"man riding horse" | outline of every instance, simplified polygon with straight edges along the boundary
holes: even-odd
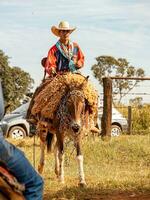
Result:
[[[84,56],[78,44],[70,41],[70,34],[76,29],[70,27],[68,22],[62,21],[58,27],[52,25],[51,32],[59,38],[58,42],[50,49],[46,58],[42,59],[42,64],[45,70],[45,75],[48,74],[48,76],[36,90],[32,98],[27,114],[27,120],[36,125],[36,132],[40,138],[40,143],[41,151],[40,162],[38,168],[39,172],[42,173],[44,164],[44,158],[45,144],[53,144],[53,138],[56,144],[54,142],[55,162],[55,170],[58,179],[62,182],[64,182],[63,160],[64,160],[64,145],[65,137],[68,136],[73,140],[76,148],[79,168],[79,184],[84,185],[86,184],[84,176],[83,163],[83,157],[81,149],[81,142],[82,138],[88,131],[97,132],[100,130],[95,127],[97,118],[97,102],[98,98],[97,91],[93,87],[88,78],[79,73],[76,73],[78,69],[82,68],[84,64]]]
[[[45,75],[47,74],[48,78],[52,78],[59,74],[63,74],[69,72],[75,73],[76,72],[81,68],[84,66],[84,55],[80,48],[78,44],[74,42],[71,42],[70,38],[70,34],[77,28],[71,27],[67,21],[61,21],[58,26],[52,26],[51,29],[52,33],[56,36],[60,38],[59,39],[55,45],[51,47],[48,53],[48,56],[42,59],[41,63],[45,70]],[[29,107],[27,115],[27,118],[29,122],[34,122],[34,116],[32,119],[31,114],[31,110],[34,103],[34,99],[38,94],[47,84],[48,83],[44,82],[35,92]],[[90,115],[89,123],[90,123],[91,128],[90,130],[94,132],[99,132],[99,129],[96,128],[94,122],[93,115]],[[45,76],[44,76],[44,80],[45,80]]]
[[[66,72],[70,71],[73,72],[83,67],[84,63],[84,56],[78,44],[74,42],[71,42],[70,38],[70,34],[77,28],[74,28],[70,27],[68,22],[64,21],[61,21],[58,27],[54,26],[52,26],[51,30],[54,35],[58,37],[59,37],[59,39],[55,45],[51,47],[48,53],[48,54],[45,64],[44,62],[44,67],[46,71],[49,75],[57,73]]]

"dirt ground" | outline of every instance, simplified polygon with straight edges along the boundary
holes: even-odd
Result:
[[[62,191],[58,191],[55,195],[51,195],[47,193],[44,197],[44,200],[50,200],[50,199],[54,200],[58,199],[56,200],[150,200],[150,192],[141,193],[133,192],[115,192],[107,194],[105,193],[106,194],[95,193],[91,193],[91,191],[81,194],[82,193],[77,194],[73,194],[72,191],[70,191],[70,194],[66,192],[61,190]],[[71,192],[72,193],[72,197],[71,194]]]
[[[104,195],[100,195],[94,196],[91,198],[90,198],[88,199],[94,200],[150,200],[150,195],[148,194],[143,194],[127,193],[116,193],[114,194]],[[88,198],[84,198],[87,200]]]

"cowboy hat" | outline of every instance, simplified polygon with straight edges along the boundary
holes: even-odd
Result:
[[[62,30],[66,30],[70,31],[71,34],[76,28],[74,27],[75,28],[70,27],[69,23],[66,21],[61,21],[58,26],[59,27],[53,26],[52,25],[51,30],[53,34],[59,37],[60,36],[59,31]]]

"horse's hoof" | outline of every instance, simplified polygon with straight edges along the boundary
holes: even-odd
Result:
[[[88,185],[84,182],[80,183],[79,182],[79,187],[84,188],[88,187],[86,186]]]
[[[64,184],[66,182],[64,180],[60,179],[58,179],[59,183]]]
[[[65,183],[65,181],[60,181],[59,180],[60,184],[64,185]]]

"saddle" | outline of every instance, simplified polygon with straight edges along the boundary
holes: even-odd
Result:
[[[25,198],[23,196],[23,191],[25,190],[25,186],[24,185],[19,183],[17,180],[7,168],[6,170],[5,164],[4,164],[0,162],[0,192],[1,192],[8,198],[6,199],[15,200],[25,200]]]

